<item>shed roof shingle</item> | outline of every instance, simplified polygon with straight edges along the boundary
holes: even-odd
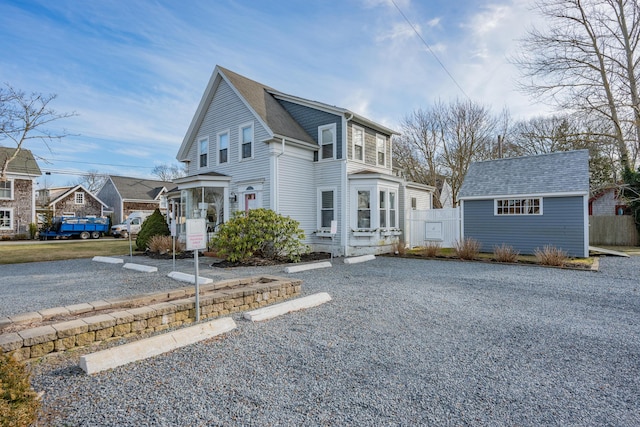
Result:
[[[589,194],[589,150],[576,150],[574,151],[558,152],[540,155],[501,159],[479,162],[475,162],[470,165],[457,199],[503,196],[532,195],[544,195],[558,193],[580,193]]]

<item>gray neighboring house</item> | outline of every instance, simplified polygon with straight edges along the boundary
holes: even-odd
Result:
[[[506,243],[523,254],[533,254],[536,248],[542,249],[547,244],[563,250],[572,257],[589,257],[589,233],[588,209],[589,195],[589,150],[572,151],[471,163],[459,193],[462,216],[462,238],[473,238],[482,244],[481,250],[489,252],[496,246]]]
[[[167,203],[167,192],[176,186],[173,183],[164,181],[111,175],[97,194],[97,198],[104,202],[108,207],[104,213],[113,212],[112,223],[115,224],[121,223],[131,212],[141,212],[152,213],[157,207],[162,213],[166,213]]]

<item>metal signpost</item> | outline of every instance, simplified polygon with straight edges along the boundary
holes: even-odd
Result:
[[[198,251],[202,249],[206,249],[206,218],[198,218],[196,219],[186,219],[186,250],[194,250],[195,278],[195,306],[196,322],[199,322],[200,318],[199,283],[199,266]]]
[[[133,262],[132,253],[132,246],[131,229],[131,225],[129,221],[127,224],[127,233],[129,238],[130,252],[130,261]]]
[[[331,243],[332,241],[331,248],[331,261],[333,261],[334,251],[334,240],[335,236],[337,233],[337,220],[332,220],[331,223],[331,232],[330,230],[331,236]]]

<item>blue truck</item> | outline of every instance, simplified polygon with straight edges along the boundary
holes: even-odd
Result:
[[[73,217],[57,217],[52,219],[52,225],[39,233],[40,240],[54,239],[59,238],[74,238],[78,237],[84,240],[91,238],[96,239],[100,238],[103,234],[109,232],[109,219],[104,217],[96,218],[91,217],[87,218]]]

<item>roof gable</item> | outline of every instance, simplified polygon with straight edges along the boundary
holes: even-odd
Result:
[[[40,176],[42,173],[31,151],[26,149],[21,149],[16,158],[9,163],[7,171],[8,173],[32,176]],[[7,158],[12,156],[16,149],[7,147],[0,147],[0,167]]]
[[[113,184],[123,200],[139,200],[154,201],[158,199],[160,195],[166,193],[168,189],[173,188],[175,185],[171,182],[130,177],[115,176],[111,175],[110,178]]]
[[[94,199],[105,207],[109,207],[95,195],[92,193],[81,184],[79,184],[73,187],[58,187],[50,189],[49,198],[50,196],[51,200],[48,204],[50,206],[54,205],[65,198],[73,194],[78,191],[82,191],[85,193],[85,197],[90,197]]]
[[[475,162],[470,165],[459,193],[458,199],[503,196],[532,195],[544,195],[562,193],[574,193],[589,194],[589,153],[587,149],[531,156],[510,158],[479,162]]]

